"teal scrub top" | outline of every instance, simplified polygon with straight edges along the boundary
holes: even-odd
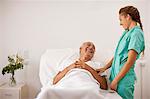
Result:
[[[144,37],[143,32],[139,26],[137,26],[133,27],[133,28],[129,30],[125,30],[119,41],[116,49],[115,52],[114,58],[112,63],[111,70],[110,81],[112,81],[117,75],[126,62],[128,58],[128,51],[132,49],[137,52],[138,55],[137,58],[138,59],[141,52],[144,50],[145,46]],[[135,71],[134,73],[135,62],[134,65],[130,68],[129,72],[119,81],[123,80],[124,84],[125,82],[129,82],[127,83],[133,85],[136,78]]]

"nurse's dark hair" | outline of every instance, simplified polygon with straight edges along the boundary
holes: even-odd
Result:
[[[140,14],[137,8],[133,6],[126,6],[124,7],[119,10],[119,14],[126,15],[130,15],[133,21],[138,22],[139,23],[142,30],[143,30],[143,28],[140,17]]]
[[[133,6],[126,6],[124,7],[119,10],[119,14],[123,15],[127,16],[125,15],[130,15],[133,21],[138,22],[139,23],[142,30],[143,30],[143,26],[141,22],[140,15],[140,14],[137,8]],[[145,48],[142,52],[142,56],[144,56],[144,52]]]

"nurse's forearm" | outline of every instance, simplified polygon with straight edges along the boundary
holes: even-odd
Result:
[[[126,74],[130,69],[132,65],[133,64],[126,63],[122,68],[121,70],[115,78],[114,80],[118,83]]]
[[[114,58],[112,58],[104,67],[105,71],[106,70],[111,67],[112,63]]]
[[[127,73],[133,65],[134,64],[136,60],[137,54],[134,50],[130,50],[128,54],[128,59],[124,66],[123,66],[121,70],[115,78],[114,80],[118,83]]]

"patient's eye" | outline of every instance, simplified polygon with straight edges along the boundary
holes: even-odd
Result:
[[[88,49],[88,47],[86,47],[85,50],[86,52]]]
[[[94,50],[92,48],[91,53],[94,53]]]

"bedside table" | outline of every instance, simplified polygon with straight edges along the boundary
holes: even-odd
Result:
[[[25,84],[23,83],[17,83],[17,85],[13,87],[11,87],[7,84],[5,84],[1,86],[0,87],[0,99],[28,99],[27,94],[27,90],[25,89],[27,89]]]

